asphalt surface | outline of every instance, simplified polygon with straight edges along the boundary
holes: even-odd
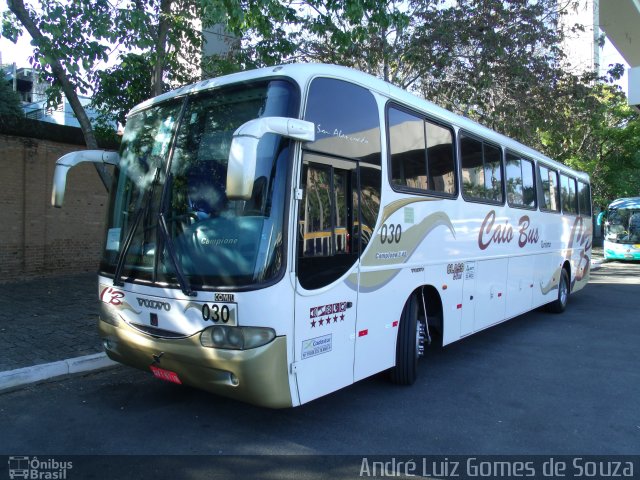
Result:
[[[449,346],[428,351],[420,365],[418,382],[409,388],[390,385],[384,375],[378,375],[298,408],[285,410],[267,410],[154,379],[150,374],[123,367],[0,393],[0,454],[48,454],[253,455],[276,454],[396,455],[567,454],[640,454],[640,316],[640,264],[608,263],[592,274],[591,285],[571,297],[567,311],[559,316],[541,311],[531,312]]]

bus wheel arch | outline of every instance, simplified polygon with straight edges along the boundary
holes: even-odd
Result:
[[[565,311],[568,301],[571,289],[571,271],[569,262],[565,261],[560,272],[560,277],[558,285],[558,292],[556,300],[548,304],[548,310],[553,313],[562,313]]]
[[[444,335],[443,310],[442,300],[438,291],[433,285],[425,285],[413,292],[421,296],[424,294],[426,313],[426,319],[431,338],[433,339],[435,330],[442,339]]]
[[[428,284],[414,290],[407,300],[403,308],[399,324],[396,345],[396,364],[390,371],[391,382],[401,385],[410,385],[414,383],[417,377],[417,362],[429,340],[431,331],[431,337],[436,329],[442,335],[442,302],[436,289]]]

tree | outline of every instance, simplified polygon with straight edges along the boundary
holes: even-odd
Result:
[[[214,16],[229,34],[229,42],[231,47],[227,53],[212,56],[203,60],[204,77],[208,78],[244,70],[276,65],[302,58],[298,55],[300,39],[306,34],[303,16],[298,11],[303,8],[304,2],[298,4],[298,8],[294,8],[292,0],[241,0],[234,2],[224,0],[220,5],[224,5],[222,15],[220,11]]]
[[[66,97],[81,127],[87,146],[92,149],[98,148],[94,130],[77,93],[86,94],[91,92],[95,83],[107,89],[98,104],[110,109],[114,104],[107,99],[114,90],[114,82],[108,80],[107,75],[117,76],[121,79],[132,73],[130,65],[140,66],[143,59],[144,67],[152,72],[146,89],[138,90],[140,82],[127,92],[153,96],[165,91],[166,73],[170,70],[178,83],[192,80],[194,72],[198,73],[201,39],[193,18],[207,19],[206,8],[213,17],[222,11],[210,8],[215,0],[125,0],[115,3],[104,0],[77,0],[61,2],[38,0],[36,9],[21,0],[8,0],[9,12],[5,12],[2,32],[4,36],[15,40],[23,28],[31,35],[34,48],[32,63],[42,79],[50,85],[47,90],[49,104],[60,104],[62,93]],[[100,73],[96,68],[100,61],[106,61],[111,53],[112,45],[119,45],[128,50],[142,50],[141,55],[123,54],[120,70],[114,69],[107,73]],[[115,101],[117,109],[116,118],[122,118],[122,108],[132,104],[130,100],[124,103],[120,95]],[[111,184],[105,169],[95,164],[106,188]]]
[[[566,75],[563,68],[567,61],[561,49],[562,32],[558,25],[559,19],[576,1],[539,0],[535,2],[494,0],[410,0],[305,0],[296,3],[297,8],[270,17],[270,29],[247,26],[237,34],[243,35],[238,64],[261,66],[296,60],[332,63],[353,67],[372,74],[528,144],[536,145],[538,127],[548,121],[558,81]],[[269,2],[263,2],[263,16],[269,15]]]
[[[91,104],[100,114],[99,121],[103,123],[116,122],[125,126],[127,113],[137,104],[153,96],[152,79],[153,63],[149,55],[130,53],[120,55],[120,63],[114,67],[96,72],[96,87]]]
[[[638,196],[640,192],[640,114],[627,105],[626,96],[614,86],[598,83],[591,86],[579,85],[571,85],[572,94],[558,95],[557,100],[557,112],[562,115],[562,120],[545,130],[540,131],[542,150],[550,156],[574,168],[587,172],[591,177],[593,203],[604,207],[615,198],[630,196]],[[560,91],[569,89],[565,86]]]
[[[21,105],[19,96],[10,87],[4,70],[0,69],[0,116],[12,117],[19,116],[23,116],[23,111]]]
[[[307,4],[309,13],[305,20],[305,28],[310,34],[301,35],[300,53],[307,60],[319,61],[350,66],[377,76],[385,80],[405,88],[409,87],[415,80],[412,58],[415,45],[411,41],[416,29],[414,18],[417,7],[406,2],[393,0],[380,0],[329,2],[310,0]],[[426,1],[425,6],[434,2]]]
[[[44,79],[52,85],[47,91],[50,103],[59,103],[63,92],[81,127],[87,146],[91,149],[98,149],[98,144],[91,123],[78,97],[77,90],[86,91],[89,83],[81,76],[81,65],[87,71],[99,60],[106,60],[108,47],[99,39],[110,38],[109,3],[105,0],[99,0],[94,2],[76,1],[65,4],[54,2],[41,2],[39,13],[24,4],[24,0],[7,0],[8,9],[15,17],[5,15],[3,22],[3,36],[16,39],[20,32],[20,24],[31,35],[34,48],[33,63]],[[106,189],[110,187],[110,176],[103,165],[94,164]],[[86,25],[91,25],[91,32],[96,35],[97,40],[87,40]]]

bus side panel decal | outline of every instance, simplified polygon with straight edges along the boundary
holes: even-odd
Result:
[[[428,235],[436,228],[440,226],[447,227],[455,240],[455,229],[448,215],[443,212],[436,212],[424,218],[420,223],[407,229],[402,236],[396,247],[397,251],[381,251],[386,248],[382,244],[380,235],[376,236],[372,242],[373,244],[364,256],[362,262],[362,267],[395,266],[406,263],[411,256]],[[388,283],[400,272],[400,268],[394,268],[388,270],[362,273],[360,279],[360,291],[365,292],[375,291]],[[347,278],[347,284],[351,288],[356,289],[355,276]]]

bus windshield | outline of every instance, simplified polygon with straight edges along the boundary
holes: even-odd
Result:
[[[226,195],[226,170],[232,134],[239,126],[252,119],[272,116],[297,117],[299,99],[295,86],[281,79],[220,88],[172,102],[162,103],[132,115],[127,122],[110,202],[106,243],[101,263],[101,272],[125,279],[182,286],[181,277],[194,288],[213,287],[239,287],[267,282],[277,277],[284,267],[284,222],[287,172],[289,161],[289,141],[275,134],[265,135],[260,142],[252,197],[247,200],[230,200]]]
[[[610,208],[607,212],[607,217],[604,228],[604,235],[606,240],[613,243],[624,244],[640,244],[640,203],[632,208]]]

